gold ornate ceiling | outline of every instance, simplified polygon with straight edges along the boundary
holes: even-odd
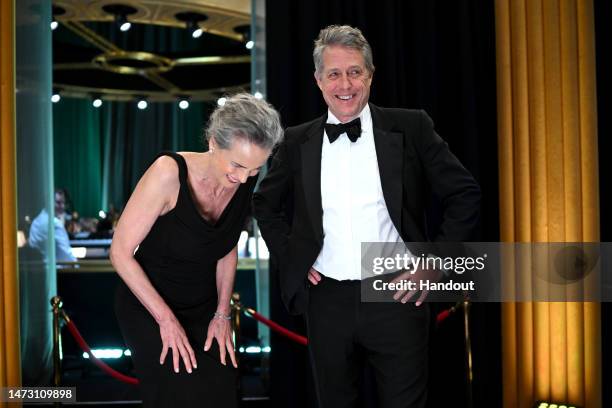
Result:
[[[152,101],[168,101],[187,96],[193,100],[212,100],[225,93],[249,87],[250,53],[244,46],[247,39],[250,20],[250,0],[54,0],[54,20],[59,22],[59,29],[54,31],[54,87],[66,96],[87,97],[95,96],[113,100],[128,100],[144,97]],[[203,37],[191,40],[185,20],[181,21],[181,14],[200,16],[202,20],[191,23],[203,31]],[[133,29],[119,33],[116,14],[108,13],[118,7],[129,10],[127,17]],[[172,38],[172,44],[177,44],[174,48],[162,45],[159,49],[151,49],[152,43],[134,37]]]
[[[250,24],[251,4],[250,0],[54,0],[52,5],[61,7],[65,10],[65,14],[57,16],[58,22],[84,22],[89,21],[112,22],[114,17],[102,9],[108,5],[119,4],[132,7],[138,11],[128,17],[134,23],[149,24],[183,28],[185,24],[176,19],[175,15],[182,12],[194,12],[206,15],[207,19],[203,25],[204,32],[227,37],[238,41],[242,40],[241,35],[233,30],[237,27]]]

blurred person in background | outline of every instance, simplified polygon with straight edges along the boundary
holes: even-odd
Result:
[[[56,262],[64,262],[77,261],[72,253],[68,233],[65,226],[66,216],[66,191],[63,189],[56,189],[54,193],[54,219],[53,217],[56,256]],[[49,216],[46,209],[42,209],[40,213],[34,218],[30,227],[28,242],[30,246],[40,251],[45,259],[47,259],[47,246],[49,226]]]

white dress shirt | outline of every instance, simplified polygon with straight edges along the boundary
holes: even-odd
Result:
[[[324,240],[322,249],[312,268],[335,280],[362,280],[361,267],[361,242],[377,242],[398,243],[403,241],[391,220],[383,195],[375,146],[370,108],[367,104],[360,114],[362,131],[361,137],[352,143],[344,132],[334,143],[330,143],[326,133],[323,136],[321,167],[321,186]],[[341,123],[329,110],[327,123],[337,124]]]
[[[47,256],[48,239],[49,235],[49,215],[44,208],[33,221],[30,228],[28,240],[29,246],[36,248],[40,251],[46,260]],[[57,217],[53,217],[54,225],[55,244],[56,252],[56,262],[76,261],[70,246],[69,237],[62,220]]]

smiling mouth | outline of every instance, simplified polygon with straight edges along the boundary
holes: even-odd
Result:
[[[352,95],[336,95],[336,98],[341,100],[342,101],[348,101],[352,99],[355,95],[351,94]]]
[[[238,183],[241,181],[232,178],[231,176],[227,175],[228,180],[232,183]]]

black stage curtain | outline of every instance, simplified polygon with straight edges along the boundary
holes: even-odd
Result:
[[[349,24],[360,28],[372,46],[376,70],[372,86],[371,101],[381,106],[425,109],[435,121],[437,131],[449,144],[452,150],[479,181],[483,192],[481,241],[499,241],[495,57],[494,2],[488,1],[334,0],[293,1],[266,0],[266,14],[268,100],[279,109],[285,126],[295,125],[314,118],[325,112],[325,106],[314,80],[312,54],[313,42],[320,29],[330,24]],[[429,406],[467,406],[461,315],[455,315],[441,329],[432,329]],[[499,304],[475,304],[472,310],[472,327],[474,358],[474,406],[501,406],[500,319]],[[315,407],[306,350],[273,335],[271,362],[271,396],[274,406]],[[303,330],[301,319],[288,316],[279,299],[278,282],[272,267],[271,294],[271,314],[273,319],[297,330]],[[365,392],[364,405],[368,406],[369,393]],[[445,305],[433,305],[437,310]]]

